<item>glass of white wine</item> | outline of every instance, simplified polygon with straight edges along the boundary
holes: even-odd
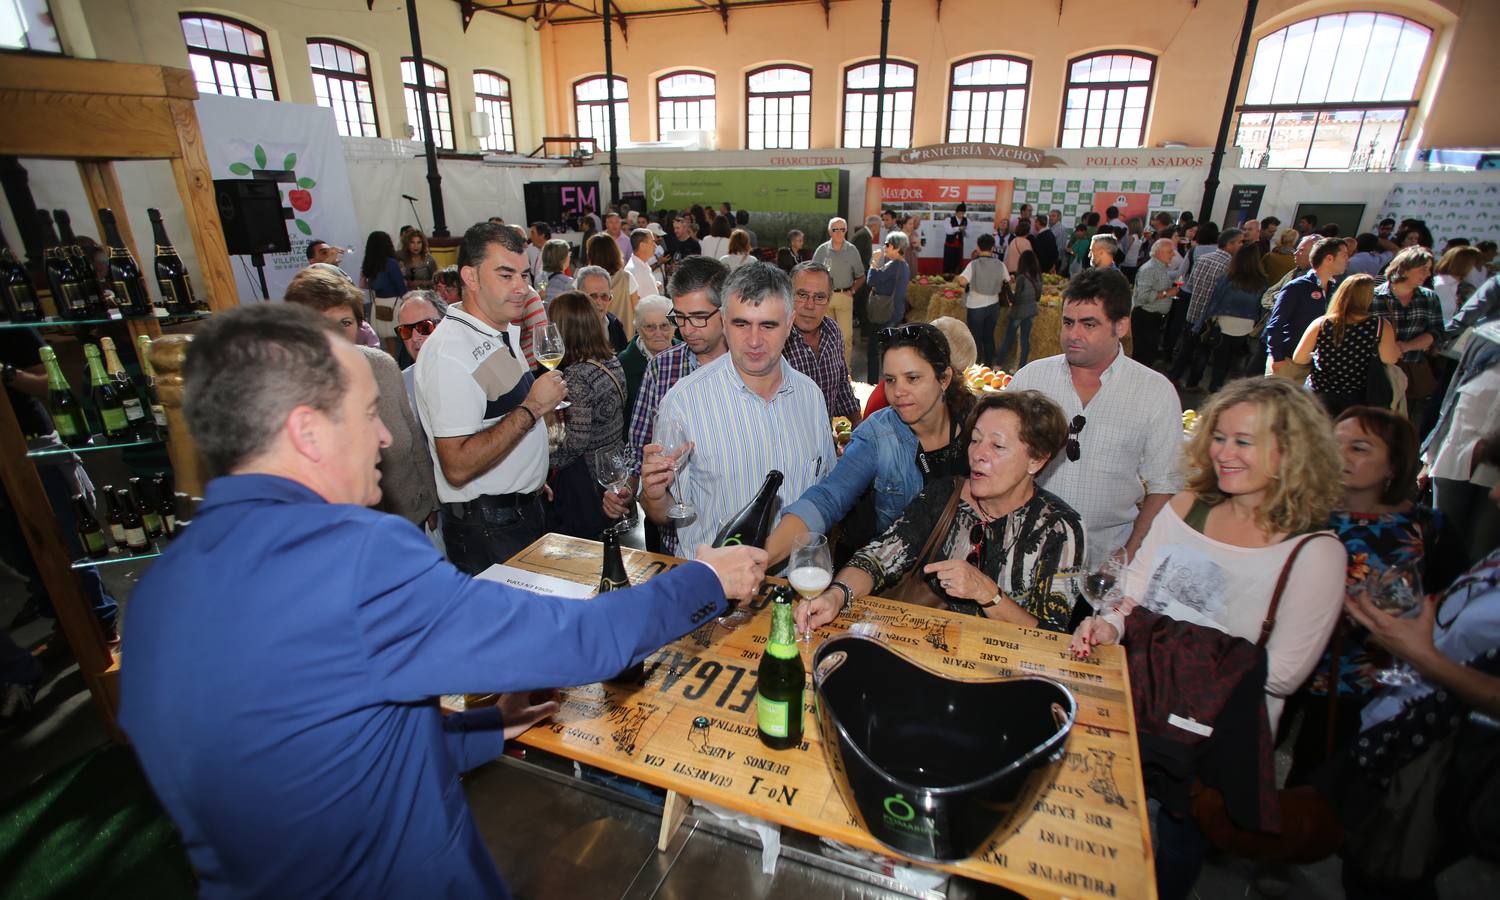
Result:
[[[833,570],[831,550],[826,535],[815,533],[807,533],[797,537],[790,554],[788,569],[788,579],[794,589],[806,600],[810,601],[825,591],[832,582]],[[810,641],[812,632],[810,628],[800,636],[804,642]]]
[[[532,333],[532,347],[534,356],[537,362],[549,370],[556,370],[565,356],[565,347],[558,324],[550,322],[534,326]],[[554,407],[559,410],[568,408],[571,404],[565,400]]]

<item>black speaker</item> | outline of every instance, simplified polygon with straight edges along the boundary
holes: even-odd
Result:
[[[215,179],[214,184],[217,204],[229,255],[288,253],[291,249],[284,212],[277,183],[273,181],[248,179]]]

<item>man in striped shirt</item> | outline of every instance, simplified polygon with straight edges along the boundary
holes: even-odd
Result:
[[[659,524],[668,522],[666,513],[674,495],[696,512],[673,534],[667,550],[691,557],[713,538],[718,529],[754,497],[770,470],[783,473],[779,496],[783,508],[831,470],[836,457],[823,394],[816,384],[781,357],[792,328],[793,301],[791,280],[776,267],[754,261],[736,270],[725,283],[723,314],[728,355],[705,365],[673,386],[662,400],[658,421],[681,423],[691,444],[681,473],[672,471],[675,459],[654,442],[645,448],[641,496],[648,517]]]
[[[785,344],[783,354],[795,369],[813,380],[824,396],[829,418],[845,416],[854,424],[859,423],[859,406],[852,390],[851,377],[843,351],[842,335],[839,324],[824,312],[830,307],[831,272],[818,261],[798,263],[790,272],[794,299],[793,331]]]
[[[1186,388],[1195,388],[1201,380],[1207,360],[1208,349],[1199,338],[1199,331],[1218,279],[1225,274],[1230,262],[1243,243],[1243,234],[1238,228],[1225,228],[1219,234],[1216,249],[1194,259],[1182,292],[1190,296],[1185,325],[1175,359],[1167,375],[1174,383],[1187,374]]]

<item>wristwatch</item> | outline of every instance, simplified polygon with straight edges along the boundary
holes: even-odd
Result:
[[[992,598],[987,601],[978,601],[980,607],[987,609],[994,607],[1000,602],[1003,597],[1003,592],[997,591]]]
[[[0,384],[6,387],[12,386],[18,374],[18,369],[14,366],[10,364],[4,364],[0,369]]]
[[[852,609],[852,589],[846,584],[841,581],[836,580],[830,583],[830,588],[837,588],[843,591],[844,601],[840,610],[840,614],[846,614]]]

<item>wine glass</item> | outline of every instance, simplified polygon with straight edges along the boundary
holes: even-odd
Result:
[[[1425,596],[1416,562],[1391,567],[1380,573],[1370,573],[1364,580],[1363,586],[1373,604],[1382,611],[1404,618],[1419,614]],[[1390,665],[1374,673],[1372,678],[1380,684],[1394,687],[1414,684],[1419,679],[1404,659],[1396,658]]]
[[[833,574],[832,554],[826,536],[818,533],[806,533],[797,538],[791,551],[788,569],[788,579],[794,589],[806,600],[810,601],[825,591],[832,582]],[[802,641],[810,642],[813,630],[809,628],[801,636]]]
[[[537,362],[549,370],[555,370],[565,356],[565,347],[558,325],[552,321],[534,326],[532,332],[532,344],[533,354]],[[566,409],[571,405],[569,401],[563,400],[554,408],[559,410]]]
[[[1128,564],[1128,557],[1121,551],[1110,556],[1094,571],[1085,575],[1081,583],[1082,592],[1094,607],[1097,615],[1114,609],[1124,597],[1118,585]]]
[[[673,459],[672,469],[680,475],[691,452],[687,447],[689,440],[685,426],[680,421],[673,419],[664,419],[659,421],[653,436],[655,442],[662,447],[662,452]],[[667,510],[667,518],[680,521],[692,518],[695,514],[693,507],[679,499],[680,490],[673,493],[675,501]]]
[[[600,485],[607,491],[613,491],[620,499],[629,503],[629,511],[626,516],[612,523],[610,527],[614,532],[628,531],[637,525],[629,482],[631,468],[626,454],[621,448],[596,450],[594,456],[596,477]]]

